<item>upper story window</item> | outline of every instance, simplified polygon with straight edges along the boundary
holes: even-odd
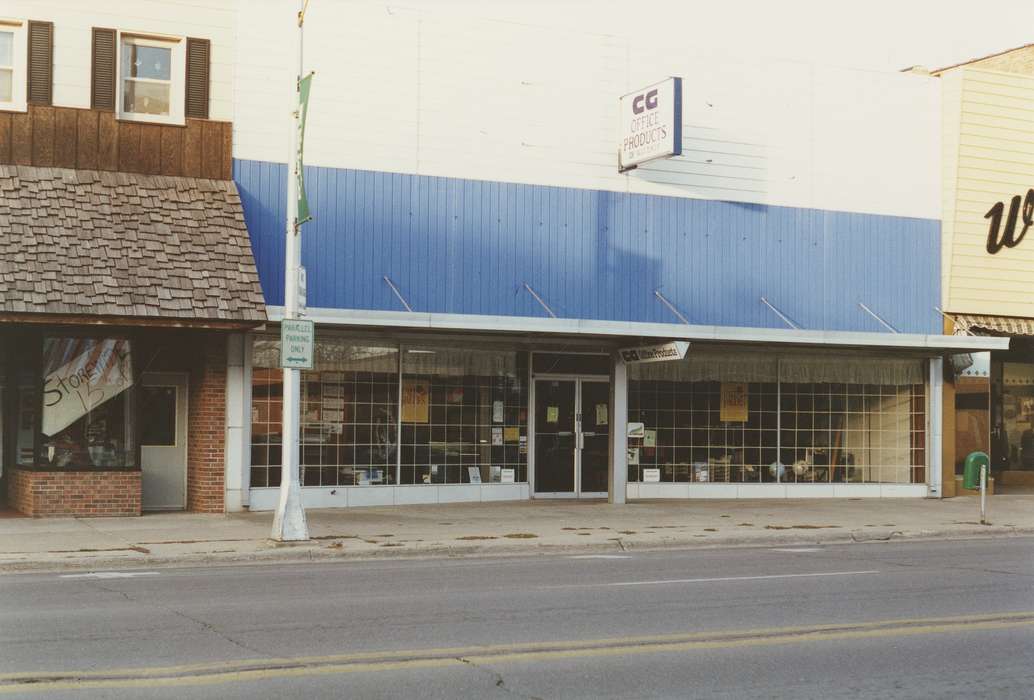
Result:
[[[132,120],[183,123],[184,111],[185,55],[183,40],[140,36],[122,33],[119,47],[120,59],[120,69],[117,104],[120,118]]]
[[[0,19],[0,110],[24,110],[26,106],[26,24],[21,21]]]

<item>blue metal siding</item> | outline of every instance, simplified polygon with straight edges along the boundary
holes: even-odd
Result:
[[[804,329],[883,331],[882,327],[856,305],[861,300],[902,332],[939,333],[939,221],[933,220],[392,173],[311,167],[305,169],[314,221],[304,225],[302,259],[309,275],[308,303],[312,307],[403,310],[381,276],[390,277],[417,312],[539,316],[546,314],[521,285],[527,281],[561,317],[632,321],[677,322],[652,293],[659,288],[693,323],[753,327],[783,327],[783,323],[758,300],[763,295]],[[267,303],[282,305],[285,165],[237,159],[234,170]]]

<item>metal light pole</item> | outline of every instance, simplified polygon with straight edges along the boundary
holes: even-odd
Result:
[[[301,498],[299,476],[300,372],[298,368],[283,368],[282,434],[282,468],[279,500],[272,527],[272,539],[278,541],[303,541],[309,539],[306,517]],[[298,59],[291,124],[290,153],[287,166],[287,203],[285,258],[285,296],[284,319],[295,319],[299,317],[299,269],[301,260],[300,225],[298,218],[298,179],[301,174],[300,140],[299,136],[301,113],[300,95],[303,64],[303,25],[306,0],[300,0],[297,17]]]

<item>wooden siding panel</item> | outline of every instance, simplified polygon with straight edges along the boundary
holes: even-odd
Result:
[[[198,177],[226,180],[232,179],[232,123],[203,120],[188,120],[187,127],[121,121],[110,111],[31,105],[26,113],[0,111],[0,163],[54,167],[133,172],[158,175]]]
[[[118,122],[118,129],[119,141],[118,170],[130,172],[142,172],[141,165],[140,144],[141,140],[140,133],[141,125],[129,122]]]
[[[68,168],[77,168],[77,132],[79,110],[68,108],[56,108],[55,133],[55,145],[54,162],[57,167]]]
[[[81,169],[98,169],[98,113],[91,110],[76,110],[77,116],[77,142],[76,155],[77,167]]]
[[[29,113],[12,113],[12,162],[19,165],[32,165],[32,120]]]
[[[32,121],[32,161],[35,166],[50,167],[54,165],[55,146],[54,142],[55,132],[55,117],[54,108],[43,106],[33,106],[30,110],[30,117]]]
[[[96,112],[98,121],[98,158],[97,169],[102,170],[114,171],[119,169],[119,124],[111,111]]]
[[[232,141],[233,125],[229,122],[222,122],[223,132],[222,157],[223,168],[221,178],[227,180],[232,179]]]
[[[0,113],[0,163],[7,164],[12,163],[12,140],[13,139],[11,113]]]
[[[188,119],[184,135],[183,158],[182,165],[183,175],[190,177],[200,177],[202,172],[202,135],[204,122],[197,120]]]
[[[139,154],[140,172],[147,174],[162,174],[162,161],[161,134],[163,127],[149,124],[140,126],[140,149]]]
[[[202,141],[202,177],[213,179],[218,179],[222,177],[223,170],[222,163],[223,137],[221,124],[213,122],[203,122]]]
[[[161,173],[169,176],[180,176],[182,172],[183,140],[184,129],[177,127],[161,127]]]

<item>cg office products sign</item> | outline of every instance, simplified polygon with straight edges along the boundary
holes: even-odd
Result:
[[[622,96],[619,103],[620,119],[620,137],[618,153],[619,172],[630,170],[647,161],[681,154],[682,106],[682,78],[673,77]]]

